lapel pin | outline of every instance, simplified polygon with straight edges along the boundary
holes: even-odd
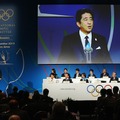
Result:
[[[97,38],[95,38],[95,41],[97,41]]]

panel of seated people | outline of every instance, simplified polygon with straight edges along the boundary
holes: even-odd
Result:
[[[106,77],[100,78],[96,78],[92,77],[86,78],[87,79],[85,80],[81,80],[83,79],[80,77],[76,77],[78,78],[71,78],[72,82],[73,83],[119,83],[120,82],[120,78],[117,80],[111,81],[110,78]],[[51,79],[50,77],[45,78],[47,79],[43,79],[43,83],[70,83],[70,81],[66,79],[64,78],[66,77],[62,77],[57,79],[53,78],[55,79]],[[86,81],[87,80],[88,80],[88,82]]]

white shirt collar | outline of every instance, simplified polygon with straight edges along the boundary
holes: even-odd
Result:
[[[91,47],[92,41],[92,33],[91,32],[87,35],[86,35],[80,30],[79,29],[79,33],[83,47],[84,50],[85,48],[85,37],[88,36],[88,40],[90,44]]]
[[[79,77],[79,73],[78,74],[77,72],[76,77]]]

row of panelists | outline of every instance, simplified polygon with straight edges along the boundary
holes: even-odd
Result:
[[[92,82],[96,81],[95,80],[99,82],[99,81],[102,82],[108,82],[106,83],[110,82],[119,83],[120,81],[118,77],[117,76],[116,72],[113,72],[111,76],[109,74],[106,69],[103,69],[102,73],[100,74],[100,78],[98,79],[94,73],[94,70],[92,69],[89,70],[89,73],[87,77],[86,74],[87,73],[80,73],[80,72],[79,68],[76,68],[76,71],[72,79],[71,76],[68,72],[67,68],[64,68],[64,73],[61,74],[61,77],[58,77],[55,69],[53,68],[51,72],[49,77],[47,77],[48,82],[52,83],[57,82],[61,82],[56,79],[60,79],[59,80],[61,79],[63,84],[63,82],[74,83],[75,78],[77,81],[78,83],[78,81],[82,81],[87,83]]]

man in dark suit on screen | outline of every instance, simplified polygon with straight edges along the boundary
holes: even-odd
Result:
[[[98,34],[92,32],[94,21],[94,16],[91,10],[87,9],[80,9],[82,10],[78,10],[76,14],[76,23],[79,28],[79,31],[75,33],[65,36],[61,47],[61,51],[58,59],[58,63],[77,63],[110,63],[112,62],[108,51],[105,37]]]

